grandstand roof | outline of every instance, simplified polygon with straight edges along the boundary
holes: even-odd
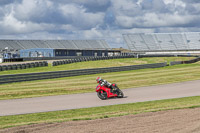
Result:
[[[0,40],[0,50],[4,50],[6,48],[9,50],[19,50],[24,49],[41,48],[45,48],[62,49],[110,49],[109,45],[103,40]]]

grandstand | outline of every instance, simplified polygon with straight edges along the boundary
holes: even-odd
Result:
[[[123,34],[123,36],[124,40],[128,47],[132,52],[144,52],[168,51],[200,51],[200,32],[193,32],[189,33],[143,33],[127,34]]]

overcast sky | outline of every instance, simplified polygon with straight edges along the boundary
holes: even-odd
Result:
[[[122,36],[122,34],[128,33],[171,32],[200,32],[200,0],[0,0],[0,38],[3,39],[76,39],[105,39],[111,47],[124,47]]]

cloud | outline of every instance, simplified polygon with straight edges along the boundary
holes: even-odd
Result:
[[[49,1],[33,0],[23,0],[23,2],[22,3],[15,6],[14,9],[14,14],[15,18],[21,21],[30,21],[36,23],[44,23],[59,24],[66,23],[67,20],[66,19],[62,14],[58,7],[53,3]]]
[[[95,12],[97,13],[91,12],[87,12],[87,10],[84,6],[72,3],[55,3],[51,1],[46,0],[46,1],[35,0],[31,0],[27,1],[28,0],[23,0],[23,2],[14,7],[14,17],[20,21],[31,21],[29,22],[40,24],[40,23],[53,24],[57,26],[55,27],[63,27],[63,25],[67,25],[72,28],[65,30],[83,30],[90,29],[97,26],[102,24],[103,22],[104,17],[104,13],[100,12]]]
[[[1,37],[9,38],[34,38],[47,39],[45,38],[60,39],[105,39],[113,46],[123,46],[123,40],[121,34],[127,33],[146,32],[169,32],[200,31],[200,1],[198,0],[122,0],[55,0],[0,0],[0,23]]]
[[[138,2],[127,0],[123,1],[117,0],[113,5],[113,10],[115,10],[116,23],[119,27],[128,29],[129,28],[148,28],[169,27],[182,27],[189,26],[193,27],[193,25],[192,25],[195,21],[199,19],[199,14],[198,16],[197,12],[199,13],[200,10],[199,5],[190,4],[190,7],[184,2],[180,0],[171,0],[167,1],[167,0],[163,1],[159,0],[144,0],[137,3]],[[191,13],[190,9],[194,9],[193,13],[195,9],[196,14]]]
[[[8,4],[17,3],[21,2],[21,0],[0,0],[0,5],[3,6]]]
[[[110,6],[111,4],[110,0],[73,0],[73,2],[70,0],[57,0],[56,3],[60,3],[65,5],[70,4],[74,3],[72,4],[74,4],[83,6],[86,10],[88,12],[103,12],[107,10]],[[54,0],[50,0],[50,1],[55,2]]]
[[[50,29],[54,27],[52,24],[40,24],[34,23],[27,21],[23,22],[18,20],[14,17],[12,13],[11,14],[4,16],[3,20],[1,21],[0,22],[0,28],[2,32],[0,34],[17,34],[26,33],[30,33],[38,31],[46,30]]]
[[[86,9],[81,6],[79,6],[72,4],[67,4],[69,5],[64,5],[60,6],[60,9],[65,17],[66,18],[67,18],[71,21],[71,25],[75,28],[74,29],[84,30],[91,29],[97,27],[103,23],[104,15],[105,14],[100,12],[96,13],[90,12],[86,12]]]

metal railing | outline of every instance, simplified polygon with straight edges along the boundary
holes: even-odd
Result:
[[[170,62],[169,66],[170,65],[174,65],[183,64],[189,64],[194,63],[200,61],[200,57],[197,57],[197,58],[185,61],[174,61]]]
[[[62,71],[47,72],[35,73],[20,74],[10,75],[0,75],[0,84],[9,83],[18,82],[29,81],[38,80],[49,79],[65,77],[78,76],[82,75],[86,75],[102,73],[116,72],[125,71],[141,69],[152,68],[158,68],[163,67],[167,65],[166,61],[165,63],[146,64],[140,65],[125,66],[119,67],[113,67],[103,68],[85,69],[74,70]]]

